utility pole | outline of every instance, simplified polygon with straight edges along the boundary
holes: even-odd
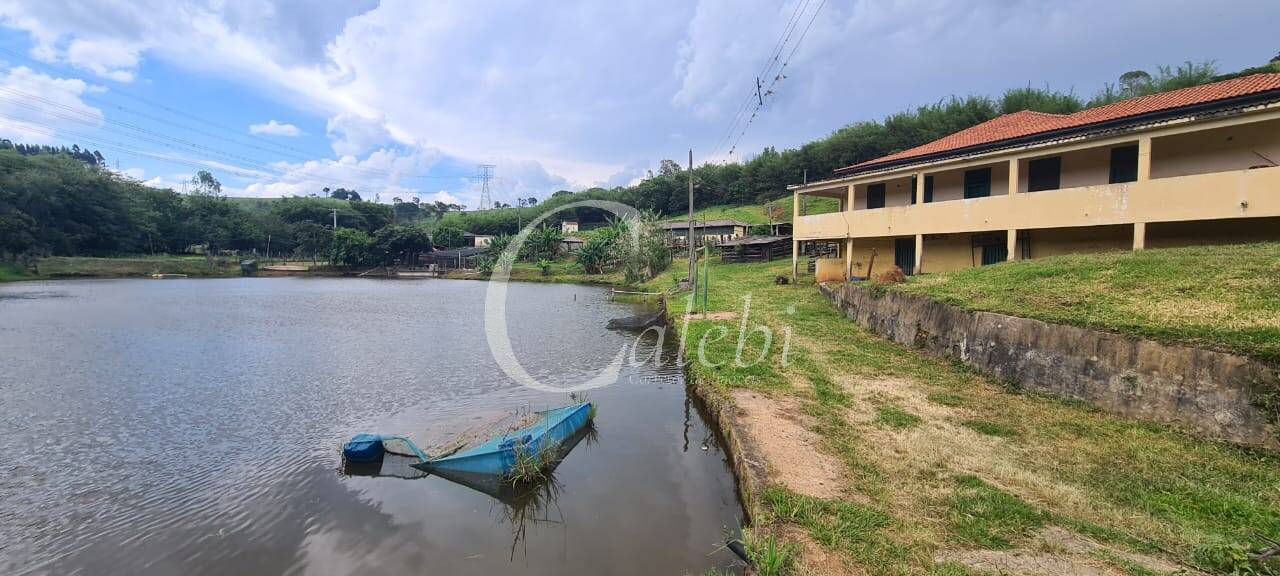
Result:
[[[696,289],[697,285],[697,279],[696,254],[694,244],[694,194],[693,171],[693,160],[692,151],[690,148],[689,152],[688,175],[688,216],[687,241],[689,252],[689,273],[690,287],[695,298],[697,293]]]
[[[333,229],[336,233],[338,226],[338,210],[335,208],[330,209],[332,214],[333,222]]]

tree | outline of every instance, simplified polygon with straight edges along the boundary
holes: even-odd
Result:
[[[1152,82],[1152,76],[1144,70],[1134,70],[1122,74],[1119,78],[1119,83],[1122,93],[1133,95],[1143,94],[1145,91],[1150,89]]]
[[[448,225],[443,225],[436,228],[432,234],[431,238],[434,244],[450,248],[462,247],[465,243],[464,233],[462,229]]]
[[[779,204],[771,203],[767,203],[764,207],[763,212],[769,224],[771,225],[777,222],[785,213],[785,208]]]
[[[372,241],[368,234],[356,229],[344,228],[334,232],[330,253],[330,261],[332,265],[351,268],[361,265],[368,259],[369,251]]]
[[[411,263],[418,253],[432,251],[432,240],[430,234],[424,229],[418,226],[390,225],[380,230],[374,235],[370,251],[370,255],[373,262],[385,265],[391,265],[398,261],[403,264]]]
[[[333,236],[333,231],[317,222],[303,221],[294,225],[294,240],[297,252],[310,258],[315,265],[318,256],[330,252]]]
[[[221,197],[222,185],[209,171],[204,170],[200,170],[191,178],[192,194],[204,196],[217,197]]]
[[[361,197],[357,191],[339,187],[331,192],[327,187],[322,190],[330,197],[336,199],[357,202],[362,201]]]

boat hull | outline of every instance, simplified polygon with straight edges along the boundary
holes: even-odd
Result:
[[[428,460],[413,466],[420,469],[436,473],[447,472],[472,476],[491,476],[500,477],[509,475],[520,457],[531,455],[541,458],[554,459],[559,447],[589,424],[591,413],[591,403],[575,405],[542,412],[538,421],[527,427],[493,438],[479,446],[448,457]]]

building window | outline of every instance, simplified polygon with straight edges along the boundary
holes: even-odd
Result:
[[[1138,164],[1138,145],[1131,145],[1122,147],[1112,148],[1110,152],[1110,175],[1109,182],[1113,184],[1120,183],[1133,182],[1137,180]]]
[[[932,175],[926,175],[924,185],[924,196],[923,203],[929,203],[933,202],[933,195],[934,181]]]
[[[991,186],[991,168],[982,168],[980,169],[969,170],[964,173],[964,198],[967,199],[987,197],[990,196]]]
[[[1056,156],[1028,161],[1028,192],[1032,192],[1048,190],[1056,190],[1060,188],[1061,166],[1061,157]]]
[[[868,185],[867,190],[867,209],[885,208],[886,184],[880,183]]]

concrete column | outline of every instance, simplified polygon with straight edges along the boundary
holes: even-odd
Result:
[[[915,234],[915,241],[914,266],[913,274],[921,274],[923,271],[923,234]]]
[[[915,174],[915,191],[914,189],[915,204],[923,204],[924,200],[925,178],[926,176],[924,172],[919,172]],[[921,251],[917,250],[917,259]]]
[[[855,194],[855,186],[851,184],[847,186],[846,202],[845,202],[844,211],[853,211],[855,204],[854,205]]]
[[[1007,261],[1014,261],[1018,259],[1017,250],[1018,250],[1017,237],[1018,229],[1009,229],[1007,232]]]
[[[1134,224],[1133,235],[1133,250],[1143,250],[1145,247],[1145,236],[1146,226],[1145,222],[1138,222]]]
[[[1151,164],[1152,142],[1150,136],[1140,138],[1138,142],[1138,156],[1137,179],[1140,182],[1149,180],[1151,175]]]
[[[1018,192],[1020,176],[1019,172],[1020,164],[1019,159],[1016,158],[1009,160],[1008,175],[1008,194],[1013,195]]]
[[[845,272],[845,280],[848,281],[852,279],[853,251],[853,238],[846,238],[844,246],[845,260],[844,268]]]
[[[792,267],[791,278],[793,282],[795,282],[798,272],[799,240],[795,239],[793,235],[792,250]]]

